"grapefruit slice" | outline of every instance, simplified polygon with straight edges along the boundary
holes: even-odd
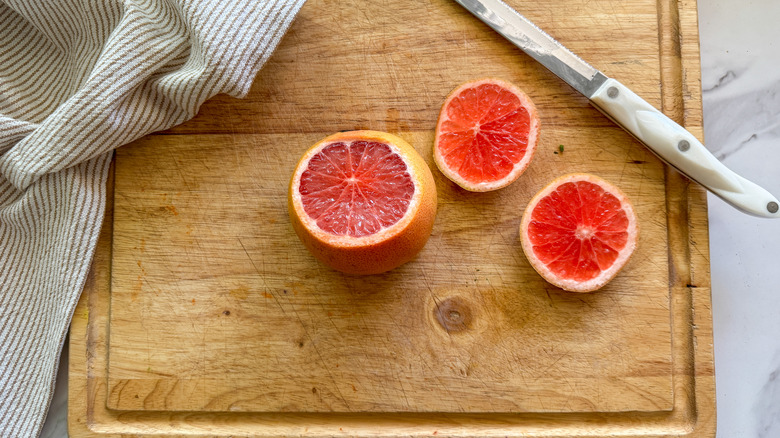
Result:
[[[513,84],[497,79],[487,78],[463,84],[450,93],[442,106],[436,130],[434,149],[434,160],[441,172],[451,180],[466,190],[480,192],[494,190],[507,186],[518,178],[528,166],[536,148],[540,129],[540,121],[535,107],[529,97]]]
[[[292,224],[300,239],[316,258],[334,269],[351,274],[375,274],[390,270],[412,259],[423,247],[431,234],[437,206],[436,188],[430,169],[414,148],[402,139],[387,133],[372,131],[354,131],[334,134],[318,142],[305,153],[298,163],[291,180],[288,197],[288,209]]]
[[[533,268],[550,283],[567,291],[588,292],[596,290],[607,284],[621,269],[629,259],[637,244],[638,234],[638,224],[633,208],[626,195],[616,187],[601,178],[587,174],[569,174],[556,179],[534,196],[526,208],[520,227],[522,247]]]

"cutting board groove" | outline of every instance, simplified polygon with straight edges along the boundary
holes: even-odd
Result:
[[[454,3],[446,0],[407,1],[339,2],[310,0],[244,100],[217,96],[205,104],[196,118],[168,131],[146,137],[118,150],[112,168],[106,219],[87,285],[73,320],[71,338],[69,424],[71,436],[331,436],[336,434],[398,436],[713,436],[715,415],[706,208],[704,194],[588,105],[587,101]],[[542,120],[541,143],[527,174],[505,190],[484,194],[465,193],[434,169],[440,206],[432,238],[417,259],[385,275],[365,277],[346,276],[319,265],[296,239],[286,214],[286,185],[298,156],[320,137],[344,129],[378,129],[407,139],[431,166],[433,130],[441,101],[457,83],[483,76],[496,76],[515,82],[536,101]],[[696,3],[688,1],[559,0],[532,5],[509,2],[584,58],[627,85],[701,138],[702,132]],[[633,259],[613,282],[597,294],[569,294],[546,284],[528,264],[520,248],[517,229],[524,206],[537,190],[557,175],[579,171],[595,173],[619,185],[633,201],[640,218],[641,240]],[[441,322],[442,307],[467,315],[470,323],[454,329]]]

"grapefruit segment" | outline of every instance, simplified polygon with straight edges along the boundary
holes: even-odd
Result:
[[[520,228],[523,249],[533,268],[550,283],[568,291],[585,292],[596,290],[602,287],[618,273],[628,260],[636,247],[638,236],[638,225],[631,202],[619,189],[601,178],[587,174],[570,174],[556,179],[538,193],[530,202],[525,211]]]
[[[488,78],[466,83],[453,90],[446,99],[439,115],[434,146],[434,160],[444,175],[465,189],[472,191],[489,191],[504,187],[517,179],[530,162],[537,144],[540,124],[536,109],[528,96],[515,86],[502,80]]]
[[[288,208],[294,229],[306,247],[323,263],[343,272],[357,274],[374,274],[392,269],[412,259],[423,247],[431,232],[436,210],[436,189],[430,169],[410,144],[395,136],[377,131],[353,131],[340,133],[327,137],[310,148],[299,161],[291,180],[288,199]]]

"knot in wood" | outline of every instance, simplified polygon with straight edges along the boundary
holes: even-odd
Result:
[[[441,326],[448,332],[459,332],[471,328],[473,317],[473,313],[467,303],[462,299],[458,297],[451,297],[437,304],[434,309],[434,315]]]

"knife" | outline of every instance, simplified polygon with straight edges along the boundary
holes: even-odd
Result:
[[[773,218],[780,217],[779,201],[765,189],[730,170],[708,151],[696,137],[641,98],[617,80],[608,77],[584,61],[501,0],[454,0],[586,97],[598,109],[644,144],[661,159],[685,175],[739,210],[755,216]]]

